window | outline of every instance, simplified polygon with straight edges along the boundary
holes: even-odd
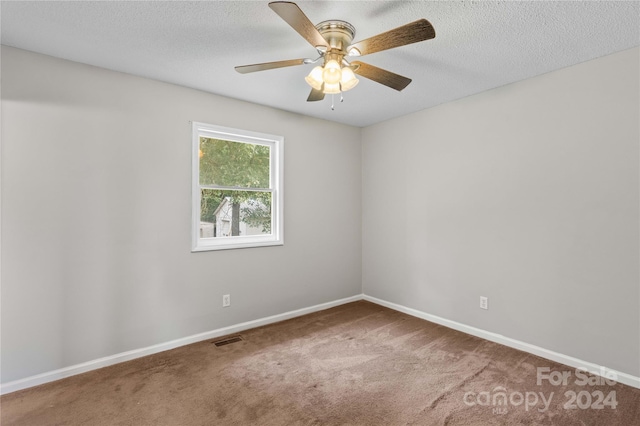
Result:
[[[193,122],[192,185],[192,251],[201,251],[279,245],[283,245],[283,227],[282,206],[283,200],[282,181],[283,137]]]

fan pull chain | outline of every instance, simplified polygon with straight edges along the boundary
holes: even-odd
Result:
[[[334,94],[331,94],[331,110],[335,110]],[[343,92],[340,92],[340,103],[343,103],[344,101],[344,99]]]

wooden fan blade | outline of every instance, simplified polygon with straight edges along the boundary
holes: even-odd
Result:
[[[261,71],[278,68],[300,65],[304,65],[304,59],[294,59],[292,60],[288,60],[272,62],[239,66],[234,67],[236,71],[243,74],[254,72]]]
[[[402,46],[430,39],[435,38],[435,31],[432,25],[425,19],[421,19],[416,21],[358,42],[349,46],[348,51],[355,47],[361,56]]]
[[[408,78],[391,72],[359,61],[352,61],[351,65],[355,66],[354,73],[371,80],[389,87],[398,91],[403,90],[412,80]]]
[[[327,42],[313,24],[296,4],[292,2],[278,1],[269,3],[269,7],[275,12],[314,47],[324,46],[328,47]]]
[[[312,88],[312,89],[307,100],[308,102],[319,101],[324,99],[325,95],[323,91]]]

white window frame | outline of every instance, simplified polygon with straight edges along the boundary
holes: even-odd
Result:
[[[283,158],[284,138],[280,136],[254,132],[197,122],[192,122],[192,129],[192,252],[283,245],[284,241],[283,234]],[[199,168],[200,162],[199,153],[201,137],[220,139],[236,142],[265,145],[270,147],[270,185],[269,189],[272,193],[271,234],[267,235],[238,236],[207,238],[201,238],[199,230],[201,217],[201,197],[200,172]],[[238,188],[246,190],[248,188]]]

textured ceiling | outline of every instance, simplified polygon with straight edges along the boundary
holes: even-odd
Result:
[[[12,2],[1,1],[1,42],[6,45],[202,90],[213,93],[356,126],[365,126],[632,47],[640,45],[640,1],[330,1],[297,1],[300,7],[313,23],[331,19],[344,19],[356,27],[355,42],[422,18],[429,20],[437,31],[435,39],[365,56],[360,60],[411,78],[413,82],[401,93],[363,78],[358,86],[345,94],[345,100],[332,111],[330,94],[321,102],[305,102],[310,90],[304,79],[313,64],[242,75],[233,66],[316,56],[313,48],[262,1],[182,1]]]

